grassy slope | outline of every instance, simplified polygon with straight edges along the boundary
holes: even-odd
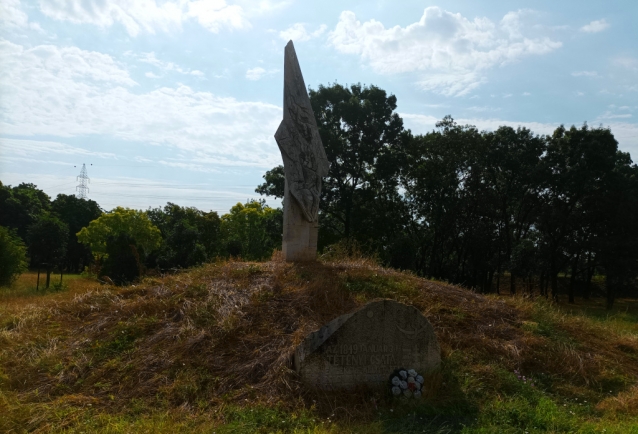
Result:
[[[574,309],[515,298],[486,297],[453,286],[378,267],[365,261],[292,265],[276,260],[266,263],[222,262],[161,279],[152,279],[124,288],[105,286],[83,279],[68,279],[66,291],[35,296],[26,276],[15,291],[0,290],[0,432],[306,432],[573,432],[638,433],[638,305],[623,300],[612,314],[602,314],[599,304]],[[407,402],[367,391],[335,394],[315,393],[303,387],[289,367],[290,355],[304,336],[331,319],[379,297],[395,299],[418,307],[434,325],[443,351],[442,384],[433,399]]]

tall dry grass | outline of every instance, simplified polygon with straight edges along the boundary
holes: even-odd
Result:
[[[136,408],[204,414],[214,423],[224,423],[225,409],[234,406],[267,406],[296,412],[310,409],[320,415],[346,421],[370,420],[387,398],[369,391],[345,394],[316,392],[302,384],[290,366],[295,346],[307,335],[335,317],[377,298],[390,298],[416,306],[432,322],[441,345],[444,364],[444,383],[436,398],[436,406],[472,398],[472,394],[492,396],[510,387],[505,373],[517,371],[537,379],[537,387],[546,387],[568,396],[585,396],[599,404],[600,411],[630,413],[636,409],[636,390],[630,386],[638,377],[638,331],[618,330],[608,323],[572,314],[547,303],[512,297],[505,299],[488,297],[454,286],[383,268],[365,257],[329,258],[313,264],[289,264],[276,255],[266,263],[220,262],[170,276],[151,278],[123,288],[93,283],[39,297],[15,297],[0,313],[0,430],[48,430],[52,423],[74,425],[82,409],[95,409],[112,414],[130,414]]]

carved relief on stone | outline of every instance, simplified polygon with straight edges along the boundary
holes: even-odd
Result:
[[[300,206],[306,219],[310,222],[316,222],[317,219],[321,189],[321,178],[328,173],[329,165],[317,126],[306,88],[292,41],[289,41],[285,48],[284,81],[284,110],[283,119],[275,135],[276,140],[282,154],[285,176],[291,193]]]

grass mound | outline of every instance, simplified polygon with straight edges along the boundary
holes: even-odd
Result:
[[[60,293],[4,299],[0,312],[0,432],[442,432],[638,432],[638,338],[637,309],[628,301],[620,301],[617,313],[605,316],[597,314],[597,305],[571,311],[542,301],[484,296],[461,288],[386,269],[364,260],[293,265],[275,258],[267,263],[221,262],[162,278],[149,278],[138,284],[120,288],[92,283]],[[367,391],[352,393],[316,393],[303,387],[291,367],[291,353],[304,336],[332,319],[376,298],[390,298],[418,307],[433,324],[443,351],[442,385],[434,398],[410,403]]]

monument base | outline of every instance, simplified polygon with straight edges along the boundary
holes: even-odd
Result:
[[[285,185],[284,204],[283,240],[282,249],[285,260],[289,262],[297,262],[312,261],[316,260],[318,232],[318,222],[310,222],[306,219],[300,206],[290,192],[286,181]]]

